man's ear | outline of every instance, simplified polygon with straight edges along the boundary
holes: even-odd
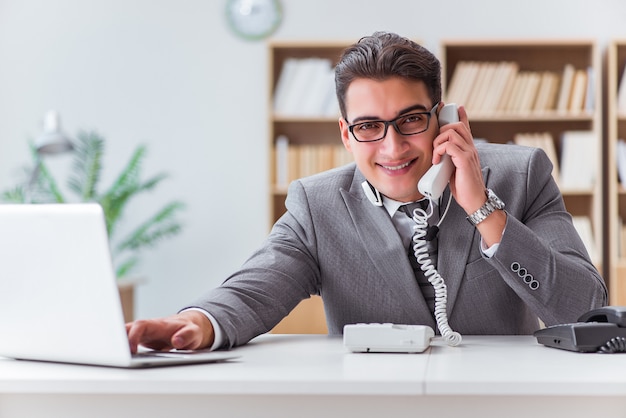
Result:
[[[350,134],[347,121],[342,117],[340,117],[338,123],[339,121],[339,126],[341,134],[341,138],[345,148],[350,152],[352,152],[351,147]]]

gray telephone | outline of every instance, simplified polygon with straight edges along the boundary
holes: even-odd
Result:
[[[626,352],[626,306],[606,306],[589,311],[581,316],[576,322],[550,326],[536,331],[534,335],[539,343],[549,347],[557,348],[571,351],[584,352],[617,353]]]

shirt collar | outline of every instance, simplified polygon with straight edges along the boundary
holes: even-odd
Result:
[[[411,202],[400,202],[389,198],[381,194],[383,205],[391,217],[393,217],[400,207],[408,203],[413,203]],[[438,206],[437,202],[433,201],[433,206]],[[418,200],[419,201],[424,200],[427,198],[423,198]]]

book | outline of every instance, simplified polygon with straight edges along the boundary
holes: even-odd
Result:
[[[540,133],[519,133],[514,136],[514,143],[519,145],[538,148],[542,149],[546,154],[552,163],[553,167],[552,174],[555,180],[559,185],[560,177],[559,161],[553,137],[549,132],[542,132]]]
[[[478,66],[478,74],[470,96],[467,101],[467,108],[476,113],[484,112],[484,103],[489,93],[495,74],[496,68],[496,64],[491,62],[481,62],[477,64]]]
[[[575,67],[571,64],[567,63],[564,67],[561,78],[561,83],[559,91],[557,103],[556,110],[560,112],[566,112],[569,108],[570,99],[575,71]]]
[[[445,90],[445,102],[451,102],[455,100],[459,97],[459,91],[461,87],[463,73],[468,63],[464,61],[459,61],[456,66]]]
[[[620,138],[617,142],[616,153],[617,166],[618,178],[620,183],[622,187],[626,187],[626,141]]]
[[[618,93],[617,98],[617,109],[619,114],[626,114],[626,66],[625,66],[621,77],[619,81]]]
[[[552,73],[552,80],[550,84],[550,91],[548,97],[548,101],[545,108],[547,110],[555,110],[557,105],[559,90],[561,79],[561,75],[557,73]]]
[[[588,253],[590,258],[594,263],[599,261],[598,256],[598,251],[596,247],[591,221],[588,216],[573,216],[572,219],[573,224],[581,239]]]
[[[469,80],[471,69],[471,63],[467,61],[461,61],[457,63],[449,83],[446,96],[446,102],[453,102],[466,104],[465,86],[472,80]]]
[[[329,59],[313,58],[302,62],[311,67],[307,73],[310,77],[299,93],[300,97],[300,103],[296,113],[301,116],[317,117],[325,113],[326,102],[329,90],[329,79],[328,75],[333,71],[332,64]]]
[[[315,79],[317,72],[321,69],[320,60],[322,59],[313,57],[313,58],[296,59],[295,69],[290,70],[294,73],[288,79],[285,88],[284,99],[280,101],[280,107],[276,109],[276,113],[282,116],[300,116],[309,111],[303,107],[308,105],[306,103],[312,93],[310,90],[311,80]]]
[[[560,181],[560,186],[565,189],[588,189],[592,188],[597,180],[597,176],[598,162],[600,157],[599,152],[599,139],[594,131],[566,131],[562,133],[561,140]]]
[[[324,144],[320,146],[318,157],[318,172],[326,171],[335,167],[334,154],[334,145]]]
[[[480,63],[472,61],[467,62],[459,62],[456,67],[450,84],[453,85],[454,90],[452,93],[448,92],[447,102],[466,105],[473,92],[473,87],[480,70]]]
[[[292,181],[353,162],[353,155],[341,144],[290,144],[287,137],[281,135],[277,138],[274,150],[276,167],[276,186],[280,188],[288,186]]]
[[[514,69],[514,63],[505,61],[494,63],[494,69],[492,78],[486,88],[486,93],[480,109],[487,113],[491,112],[492,113],[498,111],[499,104],[501,99],[504,94]]]
[[[279,135],[275,141],[275,162],[276,184],[277,187],[286,187],[289,182],[289,139],[284,135]]]
[[[617,222],[618,226],[618,233],[619,237],[618,242],[618,253],[620,258],[626,257],[626,224],[621,216],[618,216]]]
[[[343,144],[333,146],[334,154],[333,152],[334,162],[334,166],[339,167],[350,163],[354,161],[352,153],[347,150]]]
[[[274,112],[279,114],[286,112],[286,104],[288,100],[288,96],[297,70],[298,63],[298,59],[294,58],[287,58],[283,63],[274,91]]]
[[[532,107],[532,110],[538,113],[553,109],[556,94],[558,86],[558,75],[553,72],[545,71],[540,74],[540,82],[537,95],[534,103]]]
[[[508,102],[512,94],[519,70],[519,65],[515,62],[509,62],[506,68],[506,81],[496,107],[497,110],[502,111],[506,111]]]
[[[335,72],[333,67],[327,75],[327,80],[326,95],[323,106],[322,116],[331,117],[339,116],[340,112],[339,103],[336,95],[335,84]]]
[[[585,99],[587,88],[587,70],[577,69],[579,70],[575,70],[573,79],[572,84],[572,88],[568,108],[570,112],[575,113],[579,113],[584,109]]]
[[[509,95],[505,110],[510,113],[517,113],[521,103],[524,90],[528,80],[525,72],[518,72],[514,81],[510,95]]]
[[[300,147],[293,144],[289,146],[288,153],[288,165],[287,163],[288,171],[288,183],[301,177],[300,172]]]
[[[593,67],[589,66],[587,69],[587,86],[585,94],[584,106],[584,110],[589,113],[593,112],[595,105],[595,79]]]
[[[526,80],[518,106],[517,111],[521,113],[528,113],[532,110],[538,91],[541,78],[538,72],[525,72]]]

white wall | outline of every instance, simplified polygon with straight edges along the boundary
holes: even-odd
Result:
[[[43,115],[48,108],[60,111],[66,131],[74,135],[81,129],[95,129],[108,139],[104,185],[114,176],[137,144],[147,143],[150,151],[144,173],[153,174],[164,169],[172,175],[156,194],[144,197],[126,217],[127,226],[146,215],[156,206],[175,197],[187,202],[184,233],[145,255],[141,270],[150,280],[138,290],[138,315],[144,317],[170,314],[206,289],[217,285],[260,244],[268,231],[267,172],[267,77],[266,47],[263,42],[246,42],[233,36],[224,21],[225,0],[0,0],[0,191],[16,182],[16,170],[28,161],[26,141],[39,134]],[[523,2],[492,0],[457,1],[374,0],[282,0],[285,18],[275,37],[282,39],[354,39],[377,30],[391,30],[421,41],[437,53],[441,39],[472,38],[596,38],[602,47],[612,38],[626,38],[626,2],[619,0],[527,0]]]

